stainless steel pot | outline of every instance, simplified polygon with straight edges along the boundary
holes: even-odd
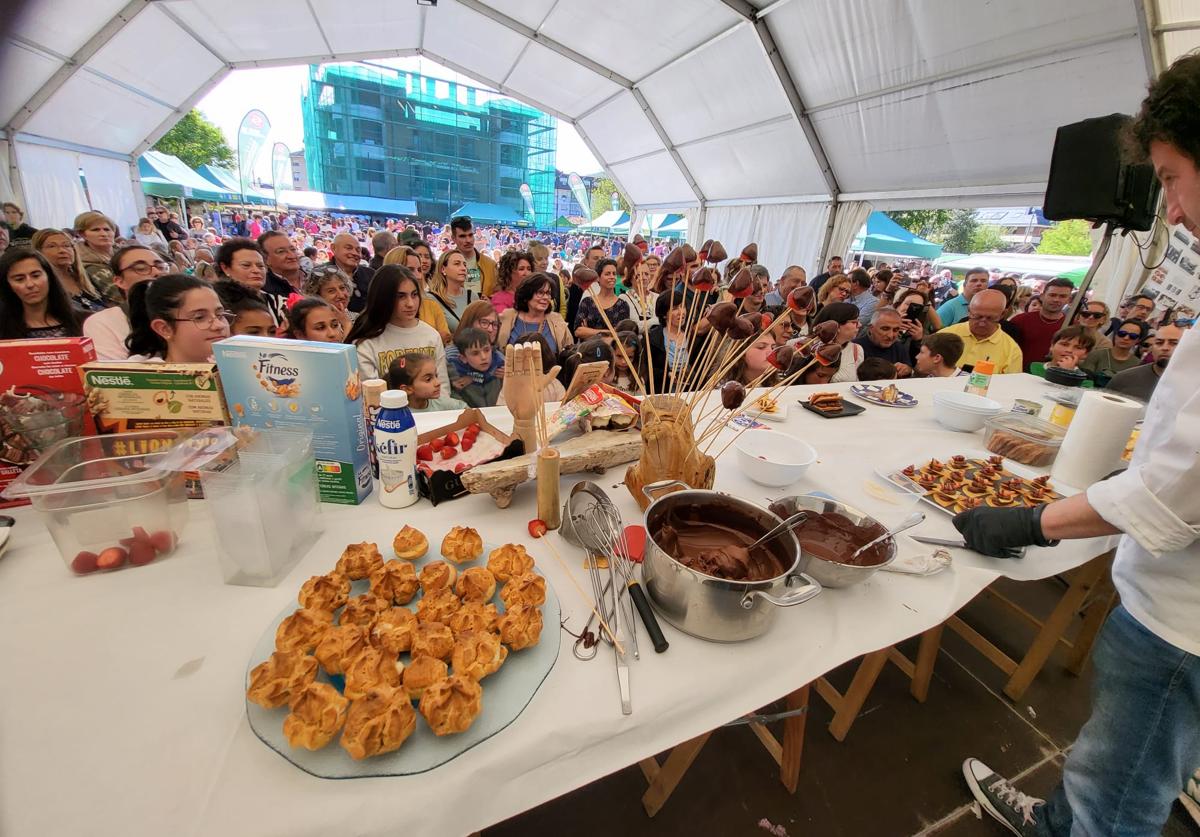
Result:
[[[813,577],[824,587],[837,588],[847,587],[865,581],[882,568],[892,563],[898,554],[895,538],[890,536],[882,541],[886,549],[887,559],[878,564],[866,566],[841,564],[823,559],[809,552],[803,552],[799,568]],[[883,526],[872,517],[843,503],[815,495],[794,495],[782,497],[771,502],[771,508],[775,514],[792,515],[799,511],[823,513],[835,512],[844,516],[857,526],[872,524]]]
[[[643,491],[652,502],[643,515],[647,538],[643,566],[643,578],[652,604],[665,619],[684,632],[708,640],[724,642],[740,641],[760,635],[770,627],[778,607],[791,607],[810,600],[821,592],[821,586],[814,578],[797,570],[802,552],[794,535],[788,531],[767,544],[787,570],[775,578],[758,581],[738,581],[721,579],[701,573],[682,564],[659,546],[654,536],[670,511],[677,506],[713,504],[744,517],[752,535],[757,538],[782,521],[773,513],[745,500],[715,491],[692,489],[680,481],[664,481],[645,486]],[[671,488],[684,489],[659,496],[661,492]]]

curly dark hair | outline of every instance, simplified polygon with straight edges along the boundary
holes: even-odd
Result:
[[[1137,116],[1128,126],[1126,136],[1126,152],[1134,161],[1141,162],[1148,158],[1150,143],[1159,141],[1173,145],[1200,167],[1200,109],[1195,105],[1200,99],[1200,54],[1193,54],[1178,59],[1152,83]]]
[[[509,290],[515,272],[520,261],[525,261],[532,273],[534,262],[530,253],[523,251],[508,251],[502,255],[498,263],[497,272],[497,290]]]

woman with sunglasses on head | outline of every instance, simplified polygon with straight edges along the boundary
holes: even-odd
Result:
[[[1103,331],[1109,322],[1110,310],[1106,303],[1100,300],[1091,300],[1085,302],[1077,313],[1074,324],[1083,327],[1086,333],[1092,337],[1095,342],[1095,350],[1112,346],[1112,341]]]
[[[206,281],[184,274],[170,274],[134,286],[129,298],[131,331],[126,341],[130,361],[186,363],[211,363],[213,354],[212,344],[230,335],[229,315],[225,310],[218,295]]]
[[[82,261],[70,236],[64,231],[52,228],[35,231],[32,237],[32,247],[46,258],[75,308],[85,315],[102,311],[113,304],[101,296],[88,277]]]
[[[1137,353],[1138,346],[1149,336],[1150,330],[1146,321],[1135,319],[1125,319],[1114,333],[1112,346],[1094,348],[1078,366],[1103,385],[1118,373],[1138,366],[1142,362]]]
[[[853,342],[859,330],[859,309],[853,303],[843,302],[833,302],[823,307],[812,322],[815,327],[826,321],[833,321],[840,325],[833,342],[841,346],[842,351],[838,370],[831,379],[832,383],[851,381],[858,381],[857,368],[865,358],[863,346]]]
[[[47,259],[36,251],[25,248],[9,248],[0,259],[0,340],[81,336],[82,332],[77,314]]]
[[[556,355],[575,342],[565,320],[553,310],[554,281],[548,273],[536,273],[527,277],[518,285],[514,295],[514,306],[500,314],[497,347],[521,343],[525,335],[532,333],[541,334]]]

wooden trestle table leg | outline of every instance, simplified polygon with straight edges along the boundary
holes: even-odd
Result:
[[[639,765],[650,784],[642,797],[643,806],[648,816],[653,817],[660,811],[712,733],[711,730],[674,747],[661,767],[653,757],[642,760]]]

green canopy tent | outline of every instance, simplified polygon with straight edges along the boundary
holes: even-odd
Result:
[[[942,254],[942,246],[928,241],[902,227],[882,212],[876,211],[870,214],[863,229],[855,239],[851,247],[852,252],[896,256],[902,256],[933,260]]]
[[[198,174],[219,188],[237,195],[237,201],[241,200],[240,182],[236,173],[226,168],[209,164],[205,164],[195,170]],[[254,187],[245,193],[245,203],[275,206],[274,196],[265,194]]]
[[[239,200],[239,194],[223,189],[195,172],[177,157],[150,150],[138,158],[139,173],[144,193],[160,197],[183,198],[223,202],[235,202]]]

